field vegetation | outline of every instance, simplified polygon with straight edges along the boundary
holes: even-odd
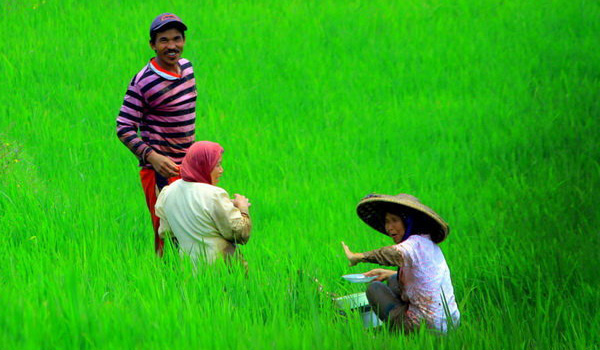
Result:
[[[600,215],[600,98],[600,4],[596,1],[471,0],[273,1],[170,1],[166,2],[43,0],[3,0],[0,4],[0,78],[0,228],[0,343],[5,348],[399,349],[597,349],[600,345]],[[223,186],[230,194],[241,193],[252,199],[253,237],[243,250],[250,267],[248,276],[238,269],[200,267],[197,274],[171,251],[162,261],[154,255],[152,231],[139,180],[136,158],[115,137],[115,120],[130,78],[152,57],[147,32],[151,20],[161,12],[177,12],[189,26],[184,56],[194,63],[198,92],[197,139],[220,142],[225,148]],[[363,328],[356,314],[341,318],[325,294],[318,291],[312,278],[318,278],[328,291],[342,295],[363,291],[364,285],[352,285],[339,278],[342,274],[363,272],[375,266],[348,267],[339,242],[343,240],[355,251],[371,250],[391,242],[359,221],[354,208],[362,196],[371,193],[412,193],[450,222],[451,234],[441,246],[450,267],[463,325],[443,338],[424,331],[407,337]]]

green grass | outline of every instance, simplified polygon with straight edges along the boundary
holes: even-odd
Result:
[[[3,81],[0,96],[0,262],[0,344],[7,348],[270,348],[293,349],[348,348],[380,349],[403,348],[592,349],[600,347],[599,215],[600,55],[600,4],[592,1],[222,1],[151,3],[6,0],[0,4],[0,75]],[[194,276],[188,263],[171,256],[161,261],[154,256],[151,226],[139,182],[136,160],[115,136],[115,120],[129,79],[152,57],[146,33],[152,17],[169,10],[183,17],[189,28],[184,56],[194,63],[198,89],[197,138],[220,142],[226,148],[222,186],[231,193],[243,193],[252,200],[253,237],[243,251],[251,267],[247,279],[241,271],[225,272],[222,266],[203,268]],[[425,332],[407,336],[364,330],[356,317],[344,321],[310,280],[315,276],[331,291],[342,295],[360,291],[363,286],[345,284],[339,275],[365,271],[372,266],[347,267],[339,241],[360,252],[390,243],[357,219],[354,205],[370,192],[414,194],[439,212],[451,225],[451,235],[441,246],[449,264],[463,323],[457,331],[441,339]]]

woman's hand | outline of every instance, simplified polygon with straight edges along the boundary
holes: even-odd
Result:
[[[341,242],[342,245],[346,256],[349,261],[349,266],[355,266],[355,265],[363,260],[364,256],[362,253],[353,253],[349,248],[344,242]]]
[[[374,269],[364,273],[362,274],[368,277],[372,277],[375,276],[374,282],[375,281],[384,281],[388,279],[396,273],[395,271],[384,269]]]
[[[248,209],[251,204],[248,199],[244,196],[239,194],[234,194],[234,199],[232,199],[232,204],[242,212],[248,214]]]

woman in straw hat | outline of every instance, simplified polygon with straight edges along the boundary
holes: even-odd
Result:
[[[182,161],[181,170],[181,178],[162,190],[157,200],[156,207],[156,213],[160,220],[159,234],[163,237],[173,236],[178,244],[180,253],[189,255],[193,261],[202,260],[211,263],[220,257],[225,257],[227,261],[232,255],[243,261],[240,253],[236,251],[237,244],[245,244],[250,238],[251,223],[248,209],[250,204],[245,196],[235,194],[235,198],[231,199],[225,190],[217,186],[219,179],[223,173],[223,168],[221,164],[223,149],[218,143],[206,141],[200,141],[193,144]]]
[[[389,323],[390,327],[410,332],[418,328],[423,321],[429,328],[444,332],[459,322],[460,314],[458,310],[450,277],[450,273],[443,254],[438,244],[446,238],[449,232],[448,224],[434,211],[420,202],[416,197],[406,194],[400,194],[395,196],[371,194],[362,199],[357,206],[357,212],[360,218],[374,229],[391,237],[396,244],[363,253],[353,253],[344,242],[341,242],[351,267],[361,262],[375,263],[386,266],[398,266],[398,273],[385,269],[374,269],[363,274],[376,279],[370,284],[366,292],[369,302],[380,319]],[[381,283],[387,280],[389,285]]]

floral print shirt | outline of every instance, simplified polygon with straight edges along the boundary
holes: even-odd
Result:
[[[448,329],[449,324],[458,325],[460,315],[455,298],[449,270],[443,254],[439,246],[432,242],[428,235],[412,235],[401,243],[364,253],[366,262],[376,263],[382,265],[399,267],[398,276],[402,291],[400,298],[409,304],[405,317],[413,329],[418,328],[423,320],[429,327],[445,333]]]

